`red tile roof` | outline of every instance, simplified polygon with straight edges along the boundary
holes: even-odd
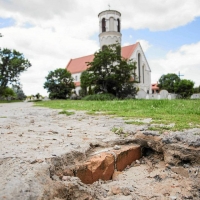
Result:
[[[69,72],[73,74],[75,73],[79,73],[86,70],[88,67],[86,63],[87,62],[92,62],[94,58],[94,55],[89,55],[87,56],[81,57],[73,59],[70,60],[66,67],[66,68]],[[136,48],[139,43],[137,41],[137,43],[132,45],[126,46],[121,48],[121,54],[123,58],[129,59],[132,54]]]
[[[152,89],[157,90],[159,90],[158,83],[153,83],[155,84],[151,84],[152,88]]]
[[[74,82],[75,86],[77,87],[81,85],[80,82]]]
[[[139,43],[138,41],[137,43],[132,45],[126,46],[121,48],[121,54],[123,58],[129,59],[136,48]]]

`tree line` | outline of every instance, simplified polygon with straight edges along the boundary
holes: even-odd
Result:
[[[30,67],[31,67],[31,63],[25,58],[23,54],[15,50],[12,50],[7,48],[3,48],[3,50],[0,46],[0,98],[6,98],[11,97],[13,98],[22,100],[26,97],[22,89],[22,87],[20,83],[20,77],[21,73],[25,71]],[[0,37],[2,37],[2,34],[0,34]]]

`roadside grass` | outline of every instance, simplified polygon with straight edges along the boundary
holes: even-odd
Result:
[[[64,114],[68,116],[75,114],[75,112],[71,112],[64,110],[62,111],[61,111],[57,114]]]
[[[100,113],[103,114],[116,116],[125,118],[125,120],[129,120],[131,122],[125,122],[138,125],[142,124],[141,119],[151,118],[152,119],[150,123],[147,123],[150,125],[149,129],[158,131],[163,132],[167,130],[171,130],[173,131],[187,129],[191,128],[200,127],[200,100],[181,100],[175,99],[177,100],[127,100],[119,101],[121,100],[105,101],[87,101],[79,100],[81,101],[65,100],[59,100],[36,102],[35,105],[40,106],[47,107],[55,109],[72,110],[85,110],[89,114],[96,114]],[[140,121],[136,120],[140,118]]]
[[[0,104],[3,103],[11,103],[20,102],[24,102],[21,100],[13,100],[7,101],[9,100],[0,100]]]

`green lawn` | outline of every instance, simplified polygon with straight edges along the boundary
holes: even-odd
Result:
[[[181,130],[191,128],[200,127],[200,100],[135,100],[113,101],[84,101],[80,100],[75,101],[67,100],[55,100],[53,101],[48,101],[38,102],[34,105],[57,109],[61,109],[65,111],[70,110],[84,110],[88,112],[88,114],[97,114],[100,112],[106,114],[117,116],[124,117],[125,121],[128,120],[126,123],[133,124],[143,124],[142,119],[149,118],[153,118],[149,125],[152,125],[148,128],[151,130],[158,130],[161,132],[168,130]],[[169,126],[174,122],[175,126]]]

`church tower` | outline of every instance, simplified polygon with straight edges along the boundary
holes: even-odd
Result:
[[[107,10],[99,13],[98,18],[99,16],[99,36],[100,48],[101,48],[105,45],[109,45],[113,44],[118,43],[121,45],[121,13],[117,11],[113,10]]]

